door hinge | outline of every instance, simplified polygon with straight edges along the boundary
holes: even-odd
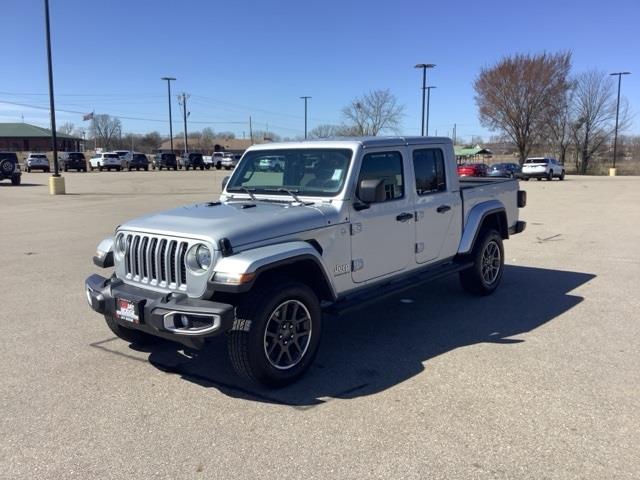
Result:
[[[415,244],[415,253],[418,254],[423,252],[424,250],[424,244],[423,242],[419,242]]]
[[[352,236],[357,234],[361,232],[363,228],[362,225],[362,223],[352,223],[350,226],[351,234]]]

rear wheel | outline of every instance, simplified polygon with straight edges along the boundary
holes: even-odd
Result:
[[[148,171],[149,169],[148,165],[147,167],[146,165],[144,168],[145,171]]]
[[[550,170],[547,176],[547,180],[550,181],[554,180],[553,179],[553,170]]]
[[[111,331],[119,338],[133,344],[142,345],[150,345],[160,342],[159,338],[140,331],[124,327],[118,324],[114,317],[105,315],[106,322]]]
[[[103,168],[100,163],[98,163],[98,167],[99,171],[103,171]]]
[[[470,255],[474,265],[466,270],[460,272],[459,277],[462,285],[465,290],[471,293],[479,295],[488,295],[494,292],[501,280],[504,268],[504,254],[502,238],[496,230],[490,229],[482,230]]]
[[[258,382],[270,387],[281,387],[293,382],[302,376],[312,363],[319,345],[321,330],[321,313],[319,301],[313,291],[305,284],[282,280],[270,282],[270,286],[264,285],[260,292],[253,294],[238,307],[233,329],[229,332],[228,339],[229,354],[234,368],[239,375],[251,381]]]
[[[564,169],[561,173],[560,177],[559,178],[560,181],[563,181],[565,178],[565,171]]]

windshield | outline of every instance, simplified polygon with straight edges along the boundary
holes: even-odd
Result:
[[[527,159],[525,162],[525,163],[530,164],[548,164],[548,159],[544,159],[540,158],[537,159],[535,158],[531,159]]]
[[[69,159],[76,160],[83,160],[85,159],[84,154],[80,153],[70,153],[68,156]]]
[[[42,158],[46,159],[47,158],[46,155],[41,155],[33,154],[32,153],[31,158],[44,159]]]
[[[333,196],[342,189],[353,152],[348,149],[330,149],[287,149],[256,151],[248,152],[231,178],[227,186],[227,192],[244,192],[243,187],[250,189],[255,193],[276,193],[287,195],[287,191],[278,193],[278,189],[288,189],[300,195],[319,196]]]
[[[133,154],[133,159],[136,160],[146,160],[146,156],[143,154],[135,154],[134,156]]]
[[[167,161],[175,161],[176,159],[176,155],[174,154],[162,154],[162,159],[166,160]]]
[[[104,158],[118,158],[120,157],[116,154],[104,154]]]

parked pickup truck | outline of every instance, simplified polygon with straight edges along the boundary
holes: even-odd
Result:
[[[472,294],[489,295],[500,285],[504,264],[503,240],[523,231],[526,224],[519,220],[518,207],[525,207],[526,197],[515,179],[458,179],[452,141],[446,138],[398,137],[256,145],[248,149],[230,178],[225,179],[221,198],[150,215],[124,223],[98,245],[94,263],[101,268],[116,267],[110,276],[91,275],[85,282],[86,298],[92,309],[104,316],[110,329],[121,339],[142,345],[163,337],[197,349],[209,338],[226,332],[231,362],[241,377],[273,387],[283,386],[299,378],[309,367],[317,351],[322,330],[322,312],[338,314],[446,274],[458,273],[463,287]],[[262,170],[262,159],[280,158],[283,169]]]

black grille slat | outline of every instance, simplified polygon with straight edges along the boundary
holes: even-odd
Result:
[[[180,269],[180,284],[186,284],[186,269],[185,260],[187,249],[187,243],[182,242],[180,247],[179,258],[178,264]]]
[[[166,256],[165,258],[167,240],[164,239],[160,241],[160,250],[159,254],[160,260],[160,275],[161,281],[167,281],[166,268]]]
[[[156,249],[158,241],[158,238],[152,238],[149,249],[149,254],[151,273],[151,280],[158,281],[157,272]]]
[[[149,238],[145,236],[142,241],[141,249],[141,253],[142,273],[143,278],[148,278],[149,274],[149,259],[148,252],[147,247],[148,249]]]
[[[176,283],[176,263],[175,258],[176,260],[177,242],[175,241],[171,241],[170,244],[169,260],[170,268],[170,283]]]
[[[136,235],[133,240],[132,245],[133,258],[132,261],[133,272],[132,272],[135,276],[139,276],[140,272],[139,271],[139,254],[138,247],[139,249],[140,236]]]

